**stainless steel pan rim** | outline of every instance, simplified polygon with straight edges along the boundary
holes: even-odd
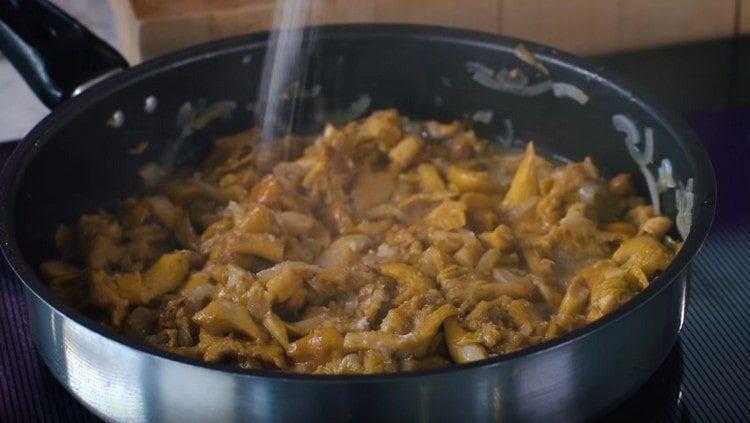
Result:
[[[473,44],[508,52],[521,42],[544,63],[552,63],[597,81],[646,110],[666,128],[671,136],[679,140],[692,168],[702,172],[698,183],[703,185],[706,195],[696,199],[692,229],[682,248],[669,267],[642,292],[617,310],[593,323],[554,339],[511,353],[467,364],[450,366],[438,369],[389,374],[338,376],[315,375],[241,369],[225,365],[208,363],[172,354],[144,344],[137,343],[99,324],[55,298],[31,266],[23,257],[13,231],[15,223],[13,214],[21,173],[49,136],[90,105],[125,86],[133,84],[163,70],[184,65],[208,57],[244,50],[267,41],[268,33],[259,33],[222,40],[185,49],[144,63],[119,73],[59,106],[36,126],[17,147],[0,174],[0,245],[7,260],[30,294],[47,304],[52,309],[89,330],[132,349],[162,358],[190,365],[244,376],[330,383],[373,383],[406,379],[416,379],[420,376],[459,372],[480,367],[486,368],[524,356],[550,351],[588,336],[633,313],[673,282],[688,266],[700,249],[707,236],[714,217],[716,196],[715,175],[709,158],[690,128],[677,116],[669,112],[619,78],[585,60],[557,50],[513,38],[471,31],[419,25],[367,24],[331,25],[319,27],[319,37],[343,37],[375,33],[383,37],[382,30],[395,37],[407,34],[428,39],[444,39],[456,44]]]

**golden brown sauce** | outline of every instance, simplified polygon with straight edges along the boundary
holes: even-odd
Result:
[[[217,140],[212,154],[194,174],[164,181],[146,195],[125,199],[117,211],[83,215],[74,228],[62,226],[55,235],[61,258],[43,263],[41,269],[53,291],[78,308],[125,335],[177,354],[239,366],[309,373],[342,374],[396,372],[473,361],[514,351],[555,337],[599,319],[633,297],[670,263],[678,247],[665,236],[672,223],[636,196],[629,175],[622,174],[606,181],[591,160],[557,166],[535,154],[532,143],[523,154],[502,153],[457,123],[408,123],[389,109],[340,128],[329,126],[315,139],[293,143],[307,147],[290,160],[281,160],[275,151],[257,145],[258,131],[251,130]]]

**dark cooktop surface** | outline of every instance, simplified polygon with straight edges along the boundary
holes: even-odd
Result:
[[[747,280],[750,269],[750,200],[748,194],[750,179],[750,109],[715,114],[691,116],[688,120],[702,139],[712,158],[718,179],[718,213],[712,232],[692,268],[692,282],[687,321],[678,342],[664,363],[643,388],[606,418],[611,421],[749,421],[750,416],[750,285]],[[64,421],[87,422],[97,420],[59,385],[46,368],[37,354],[29,336],[25,305],[21,284],[0,257],[0,421]],[[15,144],[0,145],[0,167],[11,152]]]

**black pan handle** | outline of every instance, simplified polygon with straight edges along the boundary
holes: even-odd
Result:
[[[57,7],[46,0],[0,0],[0,49],[12,63],[43,103],[51,108],[63,101],[77,94],[88,86],[114,72],[128,67],[128,63],[117,51],[78,22]]]

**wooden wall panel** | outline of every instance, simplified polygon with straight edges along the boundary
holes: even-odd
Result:
[[[566,0],[562,1],[536,0],[501,0],[501,14],[500,31],[504,34],[554,46],[580,54],[589,54],[609,50],[617,44],[618,38],[617,32],[618,12],[615,6],[616,0]]]
[[[738,0],[738,30],[739,34],[744,35],[750,34],[750,0]]]
[[[375,15],[376,3],[372,0],[307,0],[313,2],[312,14],[311,18],[313,23],[318,24],[339,23],[372,22],[375,20]]]
[[[750,33],[750,0],[308,0],[313,5],[311,23],[388,22],[418,23],[460,27],[490,32],[497,32],[550,45],[579,54],[587,55],[637,49],[676,43],[734,36],[737,22],[742,33]],[[109,0],[114,8],[122,44],[129,58],[139,60],[192,44],[227,36],[266,29],[272,25],[274,0]]]
[[[642,48],[651,46],[718,38],[734,36],[735,24],[736,0],[619,0],[619,26],[620,42],[616,49],[627,49]]]
[[[658,46],[667,44],[733,36],[737,0],[570,0],[560,1],[538,0],[501,0],[502,8],[500,28],[504,34],[524,38],[551,45],[580,54],[596,54]]]
[[[375,12],[374,21],[379,22],[389,22],[418,23],[459,27],[497,33],[499,20],[499,0],[413,0],[409,1],[399,0],[373,0],[375,5]]]

